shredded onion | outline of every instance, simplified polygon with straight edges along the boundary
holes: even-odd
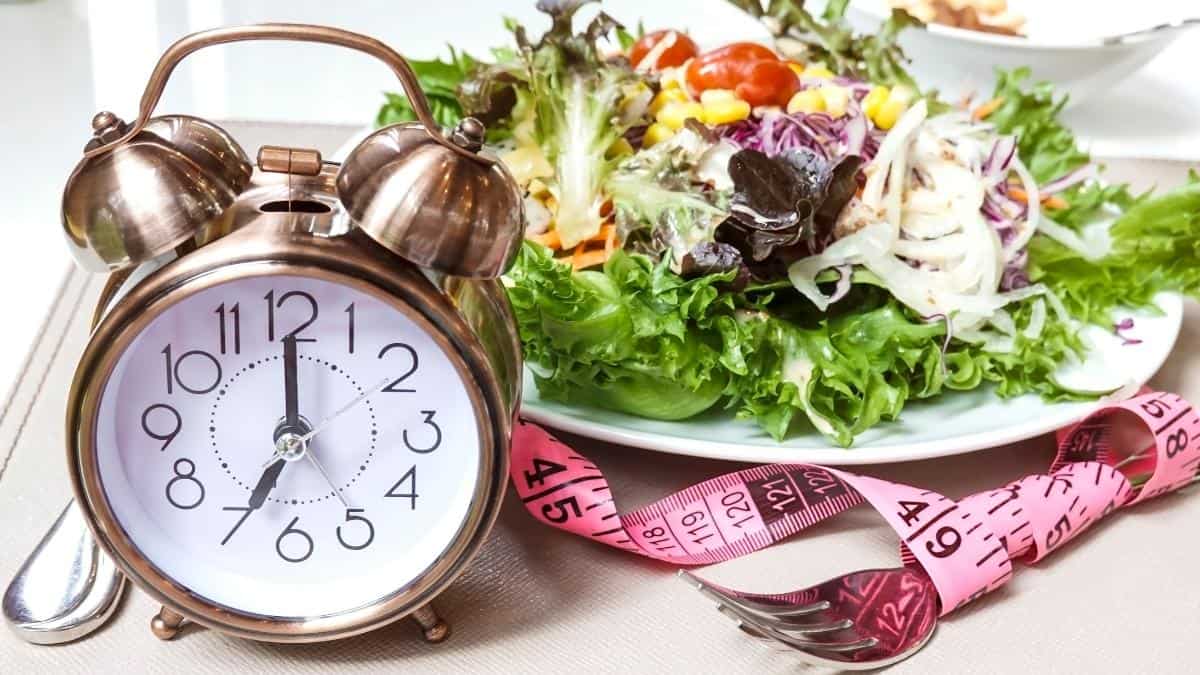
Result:
[[[1044,195],[1054,194],[1060,192],[1080,183],[1098,176],[1098,169],[1096,165],[1089,163],[1053,180],[1041,186],[1041,193]]]
[[[1029,323],[1022,332],[1024,336],[1030,339],[1036,339],[1040,337],[1044,329],[1047,316],[1046,308],[1046,304],[1043,298],[1038,298],[1033,302]]]
[[[1011,163],[1011,167],[1021,180],[1027,197],[1026,202],[1026,213],[1024,219],[1023,227],[1019,228],[1014,239],[1005,245],[1006,258],[1012,258],[1026,245],[1038,228],[1040,213],[1040,194],[1034,178],[1018,157],[1014,157]]]
[[[1040,232],[1060,243],[1073,251],[1078,253],[1086,259],[1092,261],[1105,257],[1111,249],[1111,240],[1108,234],[1109,223],[1098,223],[1099,227],[1089,227],[1082,236],[1078,233],[1058,223],[1047,217],[1042,217],[1038,228]]]

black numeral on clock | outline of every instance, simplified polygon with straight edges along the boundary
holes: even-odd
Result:
[[[373,541],[375,533],[372,523],[366,518],[360,515],[365,510],[360,508],[348,508],[345,513],[346,523],[337,527],[336,531],[337,539],[342,546],[351,550],[362,550],[369,546]],[[351,525],[351,523],[361,523],[361,525]],[[358,539],[359,543],[350,543]],[[343,534],[344,526],[347,533]]]
[[[236,532],[255,510],[252,506],[234,506],[232,507],[223,507],[222,511],[238,511],[243,512],[241,516],[235,523],[232,528],[221,541],[220,544],[224,547]]]
[[[344,311],[348,316],[347,322],[348,324],[347,338],[348,346],[348,353],[352,354],[355,353],[355,303],[350,303]]]
[[[306,301],[309,311],[308,318],[291,331],[280,337],[294,337],[297,342],[313,342],[317,339],[301,337],[300,333],[317,320],[319,313],[318,303],[313,296],[305,292],[295,290],[284,293],[277,300],[273,289],[264,295],[268,310],[268,341],[274,342],[276,338],[276,308],[282,309],[286,302],[294,298]]]
[[[146,408],[141,417],[141,425],[144,432],[153,439],[164,442],[159,451],[164,451],[182,430],[182,418],[178,411],[170,405],[160,403],[151,405]],[[170,431],[156,432],[151,426],[161,426],[161,421],[169,416],[172,421]],[[152,424],[153,419],[159,419],[160,422]]]
[[[436,411],[432,410],[422,410],[421,412],[424,416],[423,425],[432,429],[432,432],[426,431],[421,432],[421,436],[428,438],[430,434],[434,435],[430,443],[422,446],[414,446],[410,438],[408,429],[404,430],[402,435],[403,441],[407,448],[412,451],[421,454],[425,454],[430,453],[437,449],[442,441],[442,432],[439,426],[433,421]]]
[[[409,345],[404,343],[392,343],[383,347],[380,351],[377,358],[382,359],[390,352],[397,351],[402,352],[407,354],[411,361],[409,369],[382,389],[381,392],[394,393],[414,393],[416,389],[402,388],[399,385],[411,376],[418,370],[419,364],[419,358],[416,350]]]
[[[222,378],[221,365],[215,356],[201,350],[193,350],[185,352],[174,360],[172,347],[169,343],[163,350],[167,395],[173,394],[175,385],[190,393],[200,395],[207,394],[217,388]]]
[[[228,348],[227,323],[227,313],[232,321],[232,331],[228,331],[232,333],[232,340],[233,352],[240,355],[240,309],[239,304],[232,305],[227,311],[224,302],[218,306],[214,312],[218,316],[219,324],[219,350],[221,354],[226,354]]]
[[[294,517],[276,539],[275,546],[277,553],[283,560],[293,563],[300,563],[310,558],[314,550],[314,543],[312,537],[306,532],[295,527],[300,517]],[[285,552],[285,541],[290,541],[286,546],[289,552]]]
[[[166,500],[175,507],[184,510],[189,510],[198,507],[204,500],[206,494],[204,486],[194,475],[196,468],[194,463],[190,459],[182,458],[175,461],[173,465],[174,477],[167,482],[165,489]]]
[[[403,475],[384,495],[385,498],[405,498],[410,500],[410,510],[415,510],[418,495],[417,490],[416,466],[414,465],[407,471]],[[406,489],[406,492],[400,492]]]

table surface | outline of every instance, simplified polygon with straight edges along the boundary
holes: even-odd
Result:
[[[148,630],[155,607],[141,591],[131,589],[111,623],[88,639],[55,648],[29,645],[0,629],[0,672],[111,673],[168,672],[376,672],[385,667],[432,673],[532,672],[569,663],[578,670],[602,673],[665,671],[720,673],[794,673],[798,663],[786,654],[758,647],[715,612],[712,605],[675,578],[673,569],[548,528],[534,521],[511,494],[480,556],[436,603],[455,631],[443,645],[426,645],[407,621],[360,637],[321,645],[278,646],[233,639],[203,629],[187,630],[176,642],[160,643]],[[928,648],[890,673],[1089,672],[1182,672],[1193,668],[1191,646],[1200,630],[1200,576],[1194,573],[1200,542],[1194,535],[1200,515],[1200,491],[1195,489],[1123,511],[1033,568],[1019,566],[1013,583],[946,619]],[[68,274],[16,388],[0,414],[0,580],[6,584],[70,497],[64,454],[63,409],[75,363],[86,342],[89,318],[103,279],[73,270]],[[777,592],[802,587],[853,569],[895,565],[896,537],[872,511],[860,507],[774,548],[702,570],[715,581],[752,591]],[[879,477],[927,487],[957,498],[1045,469],[1054,453],[1051,438],[1039,438],[1012,446],[937,460],[856,469]],[[619,505],[629,510],[740,465],[657,454],[567,437],[607,474]],[[1188,302],[1180,343],[1152,385],[1200,400],[1200,305]],[[251,148],[266,142],[301,143],[332,150],[346,129],[234,123],[228,129]],[[1183,165],[1159,162],[1113,162],[1115,176],[1143,183],[1181,180]]]
[[[0,228],[7,244],[0,248],[0,288],[21,290],[5,294],[5,330],[0,333],[0,397],[10,390],[71,265],[58,228],[60,191],[89,134],[91,114],[105,108],[131,119],[150,70],[165,47],[183,34],[216,26],[267,21],[325,23],[374,35],[414,58],[444,57],[447,40],[477,55],[511,40],[500,20],[501,14],[515,17],[535,32],[549,23],[534,8],[534,0],[449,0],[438,4],[437,11],[412,11],[417,3],[392,0],[291,0],[285,3],[268,0],[161,2],[154,0],[122,0],[119,11],[101,0],[37,0],[0,3],[0,180]],[[186,59],[174,74],[158,109],[163,112],[185,112],[207,118],[302,122],[362,126],[370,122],[382,99],[381,90],[396,88],[389,70],[360,54],[314,45],[260,43],[232,45],[203,51]],[[1193,35],[1177,41],[1140,72],[1119,83],[1096,100],[1067,111],[1065,120],[1098,155],[1200,160],[1200,90],[1192,72],[1200,56],[1200,40]],[[689,30],[702,45],[766,36],[761,27],[723,0],[604,0],[604,10],[633,24],[640,16],[648,27],[670,26]],[[1141,0],[1138,11],[1148,16],[1181,16],[1192,9],[1193,0]],[[1078,20],[1085,24],[1093,13],[1080,10]],[[1084,4],[1090,0],[1056,0]]]

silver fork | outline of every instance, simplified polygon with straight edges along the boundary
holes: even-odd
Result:
[[[734,621],[742,631],[771,645],[790,650],[806,663],[845,670],[868,670],[888,666],[912,656],[926,644],[934,632],[938,614],[937,592],[932,582],[922,571],[902,567],[852,572],[811,587],[784,594],[766,595],[744,593],[710,583],[685,570],[679,570],[679,577],[716,603],[718,611]]]

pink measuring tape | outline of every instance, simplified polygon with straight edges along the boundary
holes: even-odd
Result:
[[[711,564],[757,551],[863,502],[870,503],[899,535],[902,562],[923,569],[937,589],[943,615],[1006,583],[1012,577],[1014,559],[1036,562],[1114,510],[1149,499],[1190,483],[1200,470],[1200,417],[1187,401],[1173,394],[1152,392],[1100,408],[1082,422],[1058,433],[1059,449],[1049,474],[1029,476],[997,489],[955,501],[935,492],[811,464],[771,464],[734,472],[700,483],[633,512],[619,513],[606,480],[594,464],[539,427],[522,421],[513,432],[511,479],[530,514],[549,525],[644,556],[679,565]],[[1124,442],[1137,444],[1141,452],[1117,454],[1112,447],[1121,432],[1141,431]],[[1134,488],[1125,473],[1151,475],[1143,485]]]

